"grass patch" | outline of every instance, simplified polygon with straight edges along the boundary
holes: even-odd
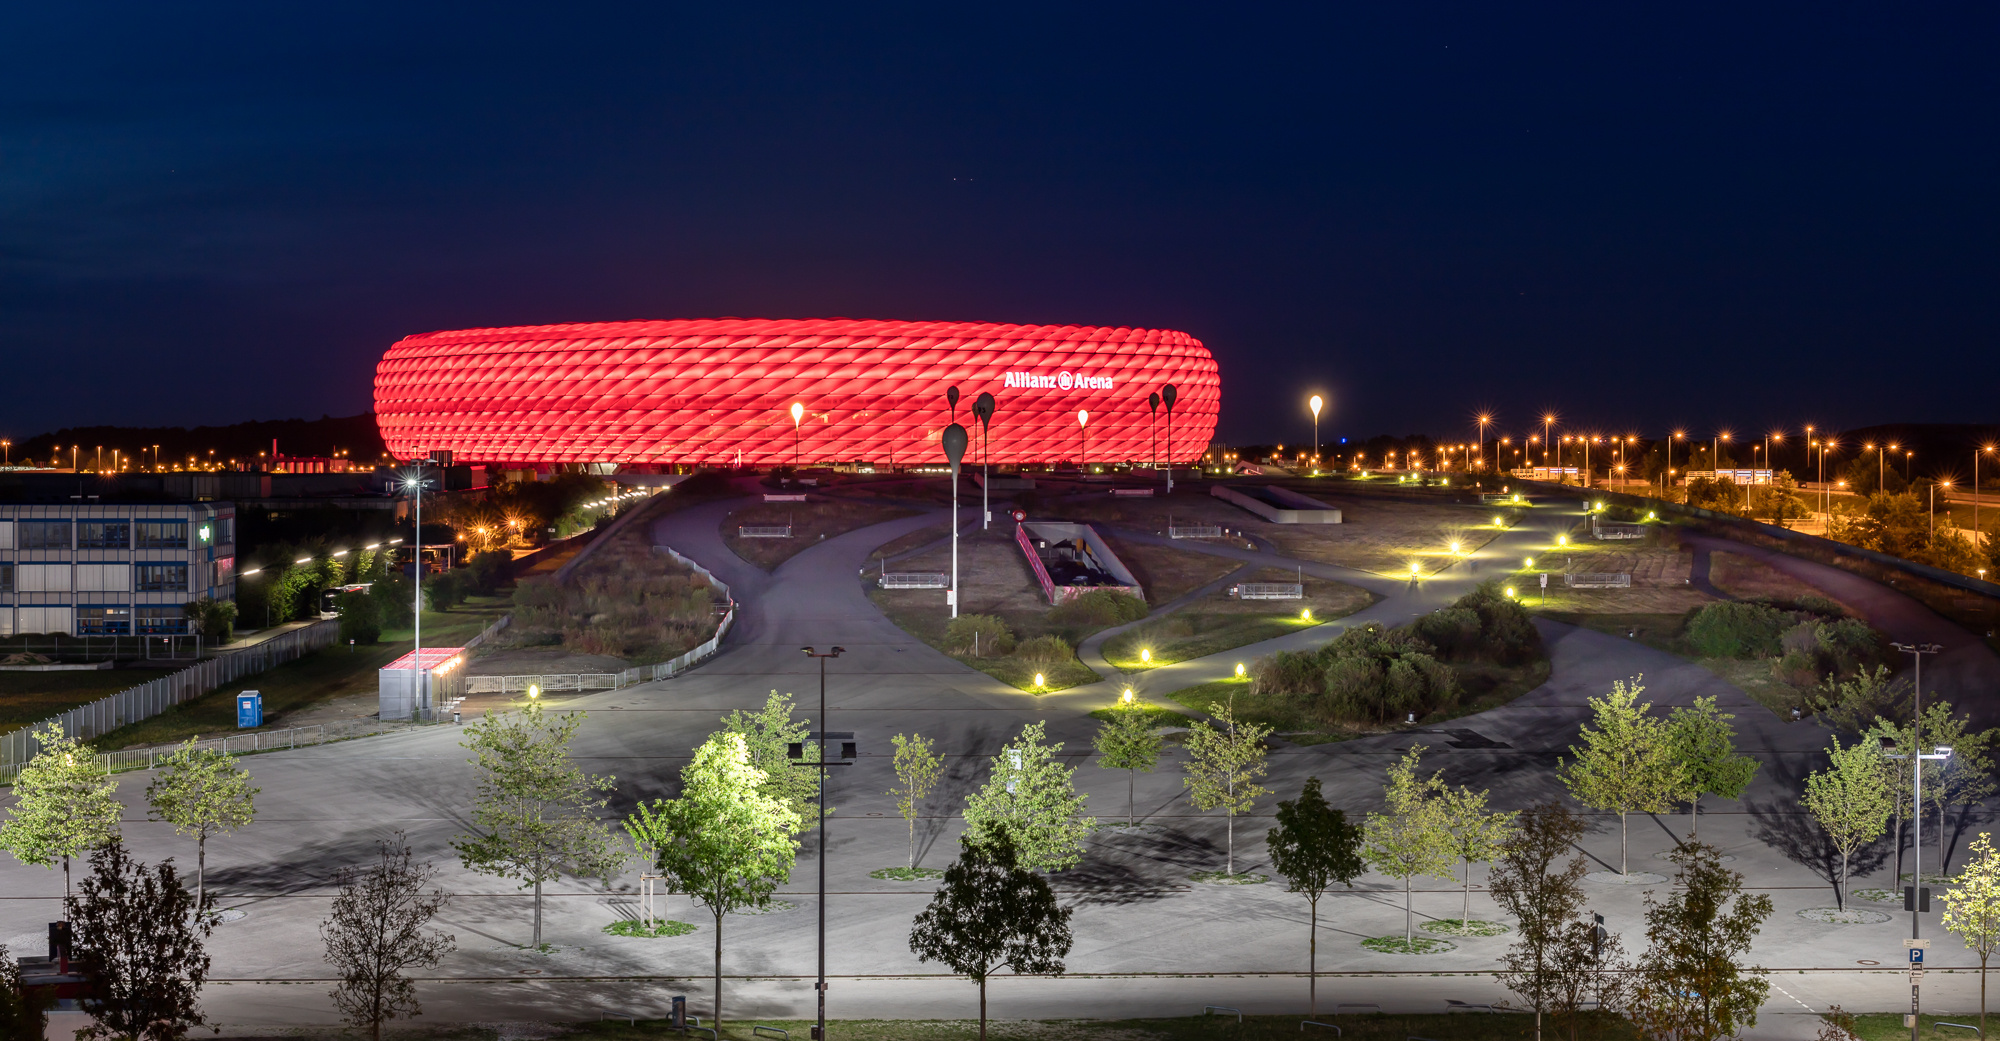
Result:
[[[1902,1013],[1867,1013],[1853,1016],[1849,1029],[1861,1041],[1908,1041],[1911,1029],[1903,1023]],[[1945,1015],[1919,1015],[1919,1041],[1965,1041],[1969,1038],[1978,1038],[1976,1032],[1949,1028],[1941,1030],[1935,1025],[1941,1022],[1970,1023],[1976,1025],[1977,1013],[1960,1013]],[[1832,1022],[1831,1015],[1821,1017]]]
[[[1304,598],[1294,601],[1247,601],[1232,599],[1224,589],[1165,616],[1151,618],[1107,640],[1103,651],[1108,662],[1128,672],[1201,657],[1277,637],[1354,613],[1376,602],[1376,596],[1364,590],[1338,582],[1311,579],[1304,581]],[[1249,579],[1260,582],[1297,582],[1296,573],[1268,568]],[[1150,651],[1150,662],[1141,657],[1141,650]]]
[[[875,524],[914,515],[916,510],[885,503],[839,500],[824,500],[799,503],[758,503],[726,515],[721,524],[721,532],[725,545],[743,559],[767,571],[772,570],[798,553],[826,539]],[[792,538],[742,538],[738,532],[741,526],[787,525],[792,527]]]
[[[650,927],[640,920],[620,920],[604,927],[603,932],[609,935],[638,938],[661,938],[685,935],[696,931],[697,926],[689,923],[671,920],[658,920]]]
[[[1185,727],[1191,720],[1185,713],[1155,703],[1135,699],[1130,708],[1122,708],[1117,704],[1093,710],[1089,714],[1090,718],[1102,721],[1111,721],[1117,712],[1136,710],[1144,712],[1149,723],[1155,727],[1169,726],[1174,727]]]
[[[262,692],[267,730],[284,728],[286,717],[344,696],[365,695],[372,699],[378,687],[378,670],[411,650],[412,632],[407,629],[383,631],[383,641],[373,646],[334,646],[225,686],[150,719],[114,730],[91,743],[102,750],[178,742],[201,733],[236,732],[235,695],[244,689]],[[424,612],[423,628],[426,647],[447,646],[470,638],[508,610],[506,597],[473,597],[452,612]]]
[[[1263,884],[1268,881],[1268,876],[1249,873],[1231,873],[1220,871],[1196,871],[1189,876],[1192,881],[1202,884],[1227,886]]]
[[[1655,649],[1693,661],[1742,690],[1774,713],[1786,718],[1794,706],[1808,712],[1802,692],[1776,676],[1772,658],[1737,659],[1700,657],[1684,638],[1686,613],[1589,614],[1553,611],[1537,612],[1552,620],[1623,638],[1633,639]]]
[[[869,877],[881,880],[906,881],[923,881],[941,878],[944,873],[941,869],[923,868],[894,867],[880,869],[870,872]]]
[[[1249,1041],[1294,1041],[1301,1036],[1302,1013],[1282,1016],[1246,1015],[1240,1024],[1228,1014],[1121,1020],[989,1020],[987,1034],[990,1041],[1205,1041],[1222,1035]],[[1403,1041],[1412,1036],[1448,1041],[1523,1041],[1534,1036],[1534,1017],[1513,1015],[1387,1015],[1375,1014],[1339,1016],[1343,1041]],[[830,1021],[829,1034],[841,1038],[864,1038],[870,1041],[972,1041],[979,1036],[977,1020],[840,1020]],[[605,1020],[571,1024],[564,1036],[595,1041],[646,1041],[678,1035],[662,1021]],[[1578,1041],[1639,1041],[1639,1035],[1625,1019],[1609,1012],[1589,1011],[1578,1016]],[[756,1025],[786,1029],[793,1038],[804,1038],[813,1024],[806,1020],[747,1019],[724,1024],[720,1036],[727,1041],[754,1041]],[[1865,1036],[1863,1041],[1891,1041],[1888,1037]],[[1560,1032],[1567,1038],[1568,1023],[1563,1023]]]
[[[1420,927],[1428,932],[1450,936],[1488,937],[1502,935],[1510,931],[1510,927],[1503,923],[1479,920],[1440,919],[1425,922]]]
[[[693,571],[651,547],[651,516],[637,518],[593,551],[560,585],[548,578],[522,579],[513,591],[514,621],[497,639],[502,647],[561,646],[575,653],[612,656],[633,665],[666,662],[709,639],[720,621],[715,604],[720,595]]]
[[[1392,722],[1381,725],[1330,723],[1316,715],[1296,696],[1256,692],[1252,681],[1246,678],[1215,681],[1173,691],[1166,698],[1198,713],[1213,714],[1217,707],[1233,702],[1233,711],[1239,720],[1273,727],[1278,735],[1294,745],[1315,745],[1397,730],[1408,724]],[[1499,707],[1546,682],[1550,671],[1549,661],[1545,659],[1513,667],[1483,661],[1453,664],[1461,692],[1458,702],[1450,708],[1419,716],[1419,724],[1430,725]]]
[[[117,668],[97,670],[52,672],[0,672],[0,731],[38,723],[56,714],[163,676],[195,663],[178,662],[168,668]]]
[[[1037,615],[1022,616],[1011,613],[1001,615],[1017,635],[1016,649],[1013,654],[973,656],[969,653],[954,653],[945,640],[947,626],[950,621],[949,610],[904,590],[881,590],[870,579],[867,586],[868,597],[894,624],[936,649],[977,670],[1029,693],[1048,693],[1097,681],[1101,677],[1075,656],[1073,641],[1060,633],[1049,631]],[[1045,681],[1038,688],[1033,682],[1038,672]]]
[[[1401,935],[1365,938],[1360,944],[1365,948],[1381,953],[1404,955],[1424,955],[1444,953],[1455,949],[1456,945],[1448,941],[1430,937],[1414,936],[1407,939]]]

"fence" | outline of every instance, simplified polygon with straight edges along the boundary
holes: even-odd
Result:
[[[20,655],[38,655],[56,662],[86,663],[100,661],[137,660],[199,660],[203,655],[202,638],[197,634],[180,635],[84,636],[51,635],[45,636],[17,636],[0,641],[0,656]]]
[[[1303,599],[1303,586],[1299,583],[1241,583],[1231,588],[1238,599],[1248,600]]]
[[[753,525],[749,526],[738,526],[739,538],[792,538],[792,527],[788,525],[778,526],[772,525]]]
[[[1571,588],[1629,588],[1631,584],[1631,573],[1602,573],[1576,572],[1564,574],[1565,585]]]
[[[1646,533],[1644,525],[1621,523],[1598,523],[1593,519],[1592,537],[1598,540],[1636,540],[1644,538]]]
[[[1220,538],[1224,535],[1222,528],[1218,525],[1174,525],[1170,523],[1168,527],[1168,538],[1173,539],[1185,539]]]
[[[64,735],[88,740],[151,717],[243,677],[252,675],[337,642],[338,622],[319,621],[240,650],[225,653],[172,674],[74,708],[26,728],[0,736],[0,768],[29,761],[40,748],[31,731],[52,726],[60,727]]]
[[[878,587],[885,589],[941,589],[948,587],[948,576],[943,573],[902,572],[892,573],[885,572],[878,577]]]
[[[484,693],[523,693],[531,684],[544,691],[571,690],[604,690],[617,689],[619,674],[613,673],[593,674],[546,674],[511,676],[467,676],[465,690],[467,694]]]
[[[218,751],[233,755],[293,749],[434,724],[356,719],[273,731],[254,731],[195,741],[196,750]],[[107,773],[154,769],[183,746],[168,745],[142,749],[125,750],[101,754],[96,757]],[[22,768],[23,763],[0,765],[0,782],[11,783]]]

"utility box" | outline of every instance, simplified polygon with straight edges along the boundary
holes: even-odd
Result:
[[[236,696],[238,728],[256,728],[263,726],[262,697],[259,691],[243,691]]]

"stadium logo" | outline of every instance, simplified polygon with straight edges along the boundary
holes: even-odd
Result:
[[[1028,370],[1005,372],[1002,386],[1012,389],[1108,390],[1114,388],[1114,382],[1110,377],[1090,376],[1063,370],[1052,376]]]

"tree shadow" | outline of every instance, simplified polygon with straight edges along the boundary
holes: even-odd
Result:
[[[1185,883],[1163,882],[1146,876],[1128,864],[1120,863],[1091,852],[1077,866],[1051,875],[1050,880],[1062,895],[1073,898],[1077,904],[1092,906],[1127,906],[1158,901],[1191,888]]]
[[[1796,803],[1780,799],[1746,800],[1744,806],[1754,820],[1753,837],[1821,877],[1838,893],[1841,859],[1839,851],[1824,829]],[[1873,874],[1887,862],[1892,852],[1888,845],[1879,839],[1855,851],[1848,863],[1849,880]]]

